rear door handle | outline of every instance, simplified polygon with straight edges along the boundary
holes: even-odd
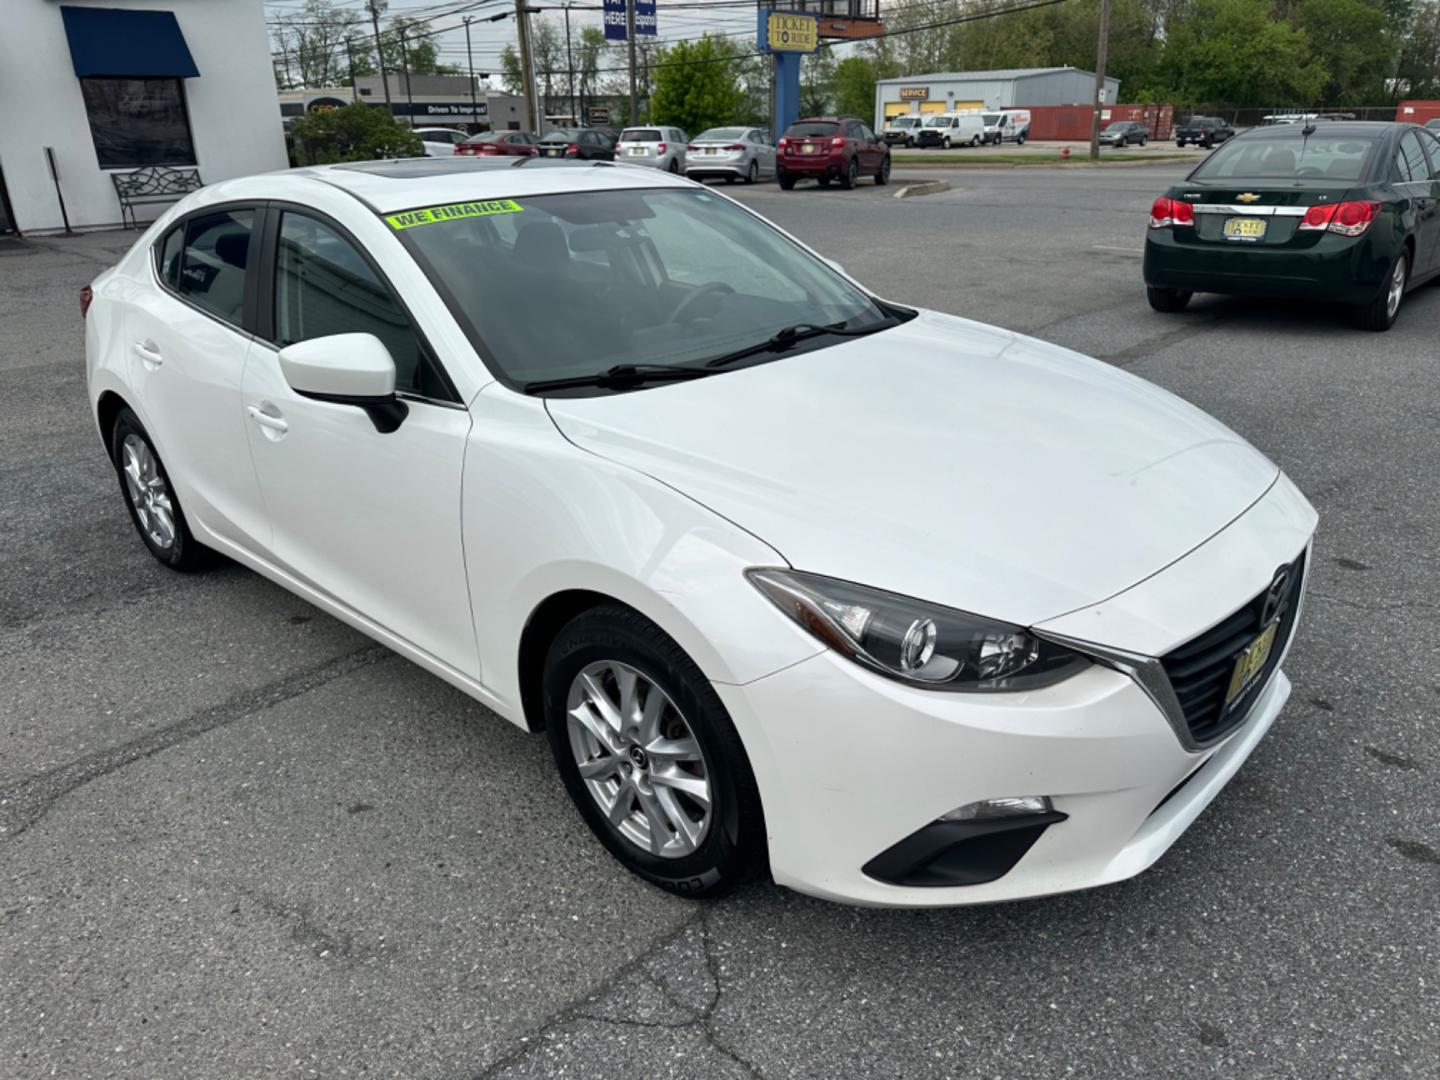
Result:
[[[252,420],[262,427],[281,434],[288,432],[288,424],[283,418],[269,414],[254,406],[247,406],[247,413]]]
[[[161,365],[163,359],[158,349],[152,341],[134,342],[132,348],[135,355],[139,358],[152,370]]]

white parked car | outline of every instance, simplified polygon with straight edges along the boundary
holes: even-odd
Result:
[[[462,130],[447,128],[415,128],[414,132],[422,141],[426,156],[435,157],[450,157],[454,155],[456,146],[467,141],[471,136]]]
[[[655,126],[639,128],[627,128],[622,131],[615,150],[617,161],[632,165],[639,165],[662,169],[672,173],[684,172],[686,162],[686,145],[689,137],[681,130],[673,127]]]
[[[1216,420],[1127,372],[1007,330],[883,300],[753,211],[684,178],[602,165],[457,159],[313,167],[212,184],[178,202],[83,293],[89,402],[140,539],[165,566],[191,571],[221,552],[368,634],[523,728],[547,734],[559,772],[585,823],[636,874],[677,894],[714,895],[766,865],[780,884],[836,900],[907,907],[997,901],[1099,885],[1143,871],[1196,819],[1273,725],[1291,690],[1280,665],[1296,631],[1316,514],[1279,468]]]

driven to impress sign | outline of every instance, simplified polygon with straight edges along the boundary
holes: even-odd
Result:
[[[766,26],[766,43],[769,51],[813,53],[818,46],[817,22],[813,16],[788,13],[773,12],[768,15]]]

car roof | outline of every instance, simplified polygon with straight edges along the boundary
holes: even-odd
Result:
[[[1405,126],[1413,126],[1390,121],[1314,121],[1312,134],[1330,137],[1376,137]],[[1254,128],[1245,133],[1246,140],[1294,137],[1304,129],[1304,125],[1296,123]]]
[[[560,193],[664,187],[693,187],[693,183],[666,173],[605,162],[551,161],[528,157],[513,159],[458,156],[454,158],[419,158],[307,167],[250,179],[255,182],[275,178],[291,178],[324,184],[346,191],[379,212],[388,213],[416,207]],[[247,181],[230,182],[230,198],[246,198],[243,188]],[[268,197],[259,193],[248,197]]]

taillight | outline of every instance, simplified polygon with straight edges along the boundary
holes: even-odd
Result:
[[[565,151],[567,156],[577,155],[579,152],[579,148],[578,144],[569,144]]]
[[[1194,208],[1191,203],[1162,196],[1155,200],[1151,208],[1149,224],[1150,228],[1167,228],[1173,226],[1194,226]]]
[[[831,140],[830,145],[834,148],[843,148],[845,145],[845,139],[842,137],[836,137]]]
[[[777,143],[777,149],[784,149],[788,144],[786,137],[781,137]]]
[[[742,144],[732,144],[725,148],[733,152],[737,152],[745,150],[745,146]]]
[[[657,153],[662,155],[666,153],[667,147],[667,143],[662,142],[657,145]]]
[[[691,144],[687,144],[686,149],[687,152],[693,152],[697,150],[697,146]]]
[[[1349,201],[1333,204],[1312,206],[1307,209],[1298,227],[1297,231],[1328,231],[1347,236],[1359,236],[1365,232],[1378,214],[1380,203],[1372,201]]]
[[[83,286],[80,292],[80,308],[82,319],[86,317],[90,306],[93,300],[93,288],[88,284]]]

